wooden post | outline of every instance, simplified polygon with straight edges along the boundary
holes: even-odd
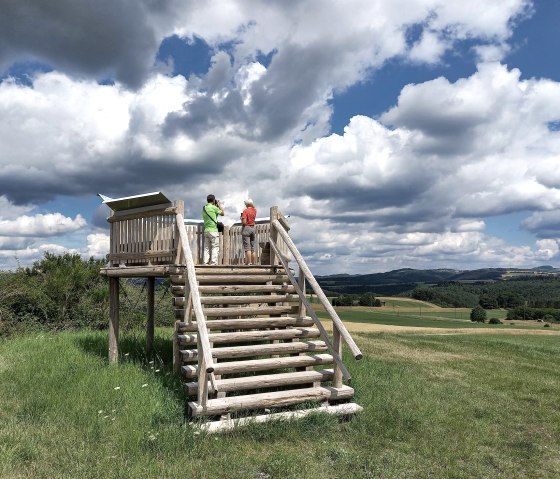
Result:
[[[223,265],[227,265],[231,264],[230,255],[231,246],[230,243],[230,226],[224,226],[223,239]]]
[[[109,339],[109,361],[112,363],[118,363],[118,346],[119,324],[119,277],[110,277],[109,279],[110,299],[109,297],[110,305]]]
[[[278,207],[273,205],[270,209],[270,239],[276,244],[278,244],[278,233],[276,228],[273,224],[274,220],[278,220],[279,214]],[[275,253],[271,247],[270,252],[270,264],[272,265],[276,264],[277,259]]]
[[[173,369],[175,373],[179,374],[180,372],[182,363],[181,358],[180,349],[178,340],[179,330],[179,321],[177,320],[174,325],[173,344]]]
[[[302,269],[300,267],[299,272],[298,283],[300,288],[303,292],[304,296],[306,293],[305,275]],[[306,316],[306,310],[305,305],[301,299],[300,298],[299,305],[299,317],[302,318]]]
[[[341,336],[339,331],[335,324],[333,327],[333,348],[342,359],[342,345]],[[334,366],[334,373],[333,386],[336,388],[342,388],[342,381],[343,377],[341,369],[335,361]]]
[[[147,295],[147,312],[146,335],[146,355],[151,356],[153,352],[154,336],[154,330],[155,302],[155,277],[147,277],[148,284]]]

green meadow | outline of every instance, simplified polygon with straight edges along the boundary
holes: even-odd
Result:
[[[151,478],[174,477],[197,478],[493,478],[551,478],[560,476],[560,342],[557,335],[465,334],[456,335],[352,333],[364,353],[364,359],[357,362],[346,356],[358,402],[365,410],[348,421],[316,414],[300,421],[254,425],[221,435],[206,435],[186,420],[180,382],[171,370],[171,329],[157,329],[155,345],[157,353],[153,361],[143,355],[143,333],[127,332],[121,338],[121,364],[107,364],[107,333],[86,331],[26,335],[0,341],[0,478]]]

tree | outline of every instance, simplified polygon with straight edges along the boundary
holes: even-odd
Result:
[[[381,301],[375,298],[374,294],[370,292],[369,292],[360,296],[359,301],[359,305],[362,306],[378,307],[381,306]]]
[[[486,318],[486,311],[479,305],[472,309],[470,314],[470,318],[472,322],[485,322]]]

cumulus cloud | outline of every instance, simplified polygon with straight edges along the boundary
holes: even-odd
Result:
[[[87,221],[79,214],[74,219],[66,217],[59,213],[53,214],[39,214],[32,216],[25,215],[13,220],[4,220],[0,219],[0,236],[22,236],[43,237],[59,235],[75,231],[85,226]]]
[[[395,106],[376,119],[358,115],[350,120],[342,135],[330,135],[331,98],[367,77],[390,59],[435,64],[460,42],[467,41],[481,60],[499,60],[509,50],[508,42],[516,21],[529,13],[529,0],[449,2],[443,0],[349,1],[301,2],[287,7],[285,2],[246,1],[180,2],[173,0],[115,0],[111,2],[62,1],[45,5],[25,0],[6,3],[0,25],[0,70],[26,58],[50,64],[56,71],[34,74],[27,87],[10,78],[0,82],[0,197],[20,210],[2,219],[16,244],[5,239],[23,257],[41,253],[42,241],[23,237],[25,217],[34,218],[34,231],[41,231],[38,218],[29,213],[30,206],[64,195],[105,193],[113,197],[157,190],[186,201],[186,216],[198,218],[204,197],[211,192],[226,200],[227,221],[237,220],[244,196],[251,195],[263,209],[276,203],[293,219],[294,233],[306,254],[319,266],[333,260],[330,270],[354,268],[385,269],[415,260],[424,261],[499,261],[500,253],[513,262],[532,261],[553,252],[552,242],[514,248],[484,234],[484,217],[515,211],[553,211],[560,201],[560,181],[556,167],[560,138],[547,125],[559,121],[559,84],[545,80],[521,80],[520,72],[497,63],[482,62],[473,76],[452,83],[443,78],[404,87]],[[156,71],[155,56],[162,39],[175,33],[187,41],[197,35],[212,48],[210,71],[198,75],[170,77]],[[103,256],[107,239],[101,229],[87,229],[87,243],[78,251]],[[543,240],[550,240],[535,217],[525,225]],[[85,227],[70,217],[55,235]],[[106,210],[95,212],[92,227],[105,228]],[[103,77],[117,80],[114,84],[98,84]]]

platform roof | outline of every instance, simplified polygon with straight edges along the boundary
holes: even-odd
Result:
[[[100,194],[97,194],[104,200],[103,203],[110,207],[114,211],[120,211],[144,207],[160,205],[170,205],[171,201],[161,192],[153,192],[149,193],[118,198],[110,198]]]

